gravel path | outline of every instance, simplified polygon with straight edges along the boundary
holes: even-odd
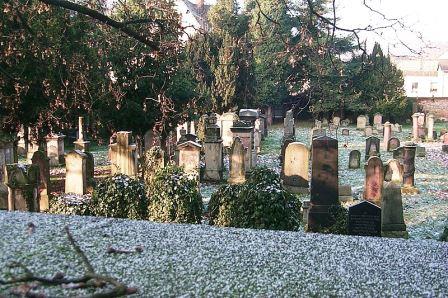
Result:
[[[162,296],[341,296],[349,297],[408,296],[448,296],[448,244],[431,240],[412,240],[309,234],[301,232],[286,232],[239,229],[223,229],[199,225],[158,224],[147,221],[138,221],[85,217],[10,212],[0,211],[0,279],[8,278],[6,265],[13,260],[19,260],[40,274],[51,278],[56,272],[64,272],[68,277],[82,274],[83,268],[69,244],[63,231],[64,225],[69,225],[75,238],[98,272],[110,275],[139,290],[137,297]],[[38,287],[35,291],[53,297],[87,294],[81,290],[44,289]],[[131,249],[141,245],[144,252],[127,254],[110,254],[106,252],[109,246],[120,249]],[[34,233],[27,233],[27,226],[30,221],[36,226]],[[0,295],[9,296],[9,289],[0,286]]]

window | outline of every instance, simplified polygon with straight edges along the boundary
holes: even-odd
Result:
[[[430,85],[430,92],[432,93],[436,93],[438,88],[437,87],[437,82],[431,82]]]
[[[418,82],[413,82],[412,85],[412,92],[417,92],[418,88]]]

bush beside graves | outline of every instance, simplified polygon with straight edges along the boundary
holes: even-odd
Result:
[[[86,195],[82,196],[73,194],[65,194],[58,197],[51,197],[50,202],[50,206],[49,213],[71,215],[80,215],[87,216],[92,215],[91,208],[91,197]]]
[[[92,215],[99,216],[136,219],[146,219],[147,217],[148,200],[146,194],[144,184],[125,175],[120,174],[110,177],[99,183],[93,192],[91,204]]]
[[[210,224],[225,227],[251,228],[279,230],[296,230],[300,227],[301,215],[300,210],[301,204],[298,198],[294,195],[284,190],[281,184],[279,175],[265,167],[253,169],[248,175],[246,182],[241,185],[222,185],[212,196],[209,204],[210,216]]]
[[[193,223],[200,223],[202,218],[202,209],[203,211],[202,198],[196,180],[193,179],[183,171],[183,169],[174,165],[170,165],[157,171],[150,185],[147,185],[148,189],[149,206],[148,208],[150,220],[162,222]]]

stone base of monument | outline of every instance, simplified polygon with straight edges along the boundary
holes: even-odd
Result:
[[[334,224],[333,217],[330,213],[330,209],[335,205],[313,205],[311,204],[308,212],[308,216],[307,225],[305,230],[308,232],[319,232],[323,229],[328,228]]]
[[[287,185],[283,185],[284,188],[290,192],[296,194],[309,194],[310,192],[309,188],[307,187],[302,187]]]
[[[242,184],[247,180],[243,177],[240,177],[234,178],[231,177],[227,180],[228,184],[234,185],[238,184]]]
[[[4,209],[4,210],[8,209],[8,189],[6,185],[2,183],[0,183],[0,209]]]
[[[381,231],[381,237],[392,238],[403,238],[408,239],[409,237],[409,235],[407,231]]]
[[[448,145],[442,145],[442,151],[446,153],[448,153]]]
[[[402,194],[413,195],[418,194],[421,192],[418,189],[418,188],[411,186],[403,186],[401,189]]]

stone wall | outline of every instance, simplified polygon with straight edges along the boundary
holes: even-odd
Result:
[[[425,114],[429,112],[435,115],[435,119],[444,119],[448,122],[448,97],[441,98],[413,98],[413,112],[421,111],[425,113]]]

